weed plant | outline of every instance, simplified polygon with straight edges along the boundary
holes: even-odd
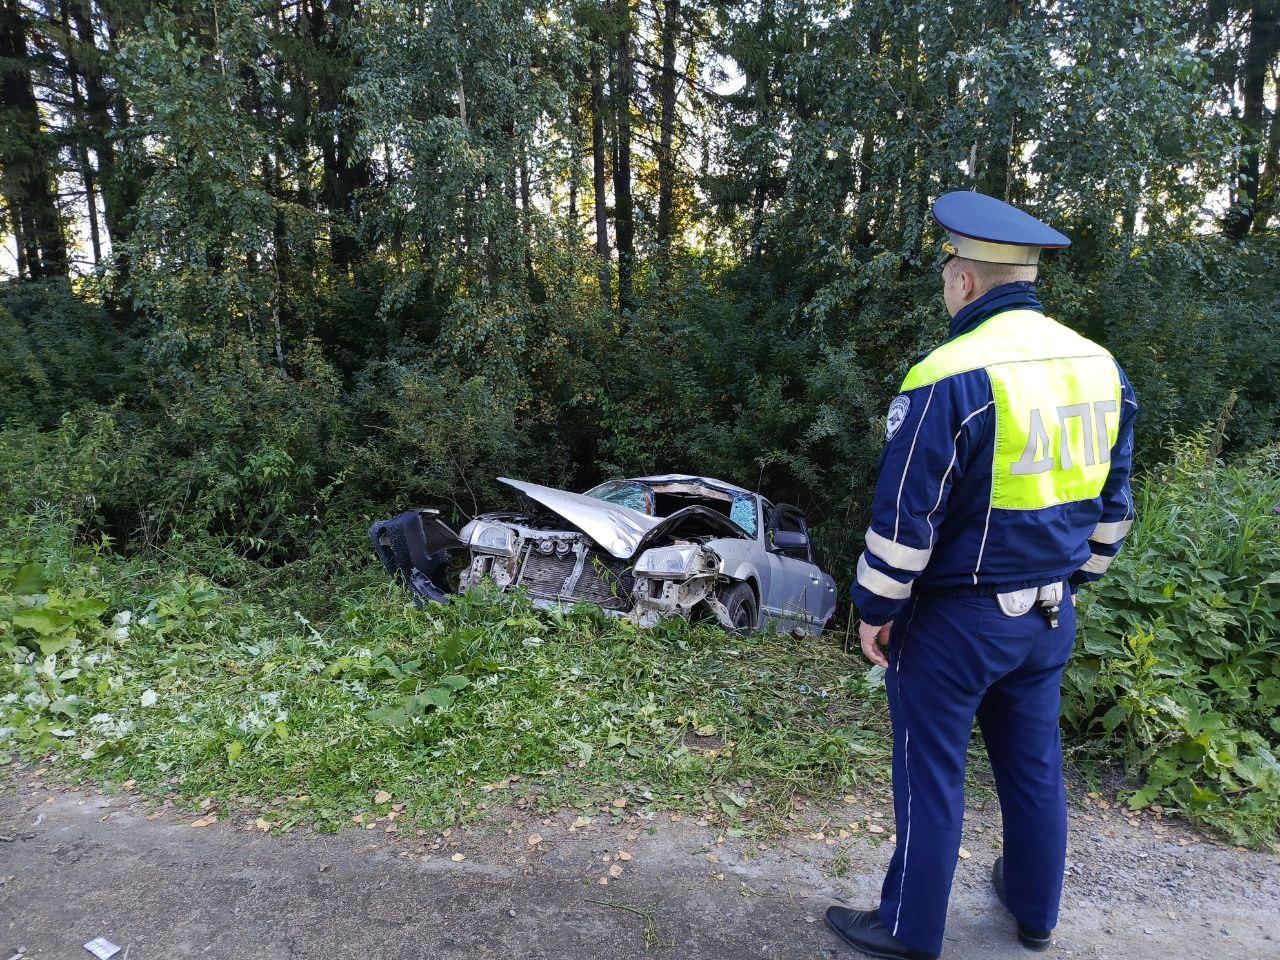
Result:
[[[1245,844],[1275,839],[1280,822],[1280,767],[1275,756],[1280,739],[1280,450],[1262,451],[1230,466],[1215,460],[1210,440],[1200,437],[1176,445],[1174,458],[1151,473],[1138,489],[1136,525],[1106,579],[1082,592],[1078,646],[1067,671],[1064,715],[1074,740],[1076,760],[1094,768],[1119,762],[1139,780],[1128,801],[1134,809],[1156,804],[1176,810]]]

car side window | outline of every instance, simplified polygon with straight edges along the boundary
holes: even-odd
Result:
[[[804,525],[800,517],[796,514],[790,511],[780,511],[776,520],[775,529],[794,533],[805,534]]]

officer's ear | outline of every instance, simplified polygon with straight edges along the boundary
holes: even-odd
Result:
[[[973,263],[963,258],[956,258],[953,270],[958,292],[962,301],[966,303],[974,299],[978,285],[978,275]]]

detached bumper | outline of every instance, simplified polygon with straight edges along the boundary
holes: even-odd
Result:
[[[418,509],[404,512],[390,519],[373,524],[368,531],[375,553],[386,570],[412,594],[419,605],[431,600],[443,603],[451,601],[454,595],[443,577],[450,553],[466,546],[451,529],[438,519],[438,510]]]

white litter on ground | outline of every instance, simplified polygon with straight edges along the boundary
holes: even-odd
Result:
[[[90,952],[100,960],[109,960],[123,948],[109,941],[102,937],[98,937],[84,944],[84,948]]]

